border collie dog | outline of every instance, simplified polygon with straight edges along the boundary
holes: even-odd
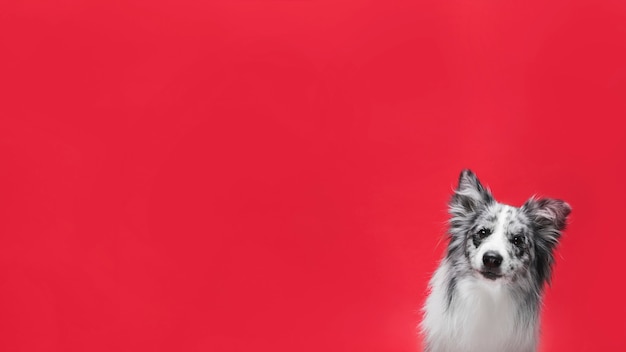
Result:
[[[472,171],[464,170],[460,176],[457,188],[449,203],[449,212],[451,216],[448,236],[449,242],[446,254],[432,278],[429,285],[430,292],[423,309],[424,316],[421,325],[426,352],[533,352],[537,349],[539,330],[539,317],[543,286],[550,278],[554,251],[571,209],[567,203],[561,200],[532,198],[519,208],[497,202],[487,188],[483,187]]]

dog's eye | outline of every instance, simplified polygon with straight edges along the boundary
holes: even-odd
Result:
[[[489,235],[490,234],[490,230],[483,228],[477,232],[477,237],[478,235],[479,239],[483,239]]]
[[[512,243],[516,246],[520,247],[524,245],[524,237],[521,235],[515,235],[512,239]]]

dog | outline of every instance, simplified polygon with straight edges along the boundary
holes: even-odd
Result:
[[[572,208],[562,200],[532,197],[520,208],[496,202],[489,189],[482,185],[476,175],[470,170],[462,170],[457,187],[449,203],[449,214],[448,246],[444,257],[429,283],[429,293],[423,308],[423,318],[420,326],[427,352],[534,352],[537,348],[539,336],[539,317],[544,284],[549,283],[554,259],[554,251]]]

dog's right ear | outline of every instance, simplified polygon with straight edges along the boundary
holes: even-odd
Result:
[[[493,197],[490,191],[482,185],[474,173],[470,169],[466,169],[461,172],[456,190],[450,201],[449,208],[450,215],[464,217],[476,211],[480,207],[494,201]]]

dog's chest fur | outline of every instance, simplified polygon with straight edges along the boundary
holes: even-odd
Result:
[[[472,277],[455,278],[455,287],[453,291],[449,291],[450,279],[449,264],[445,260],[432,278],[431,285],[432,290],[426,302],[425,313],[422,329],[427,332],[429,352],[534,352],[537,331],[536,322],[524,319],[523,312],[519,311],[519,304],[505,286]]]

